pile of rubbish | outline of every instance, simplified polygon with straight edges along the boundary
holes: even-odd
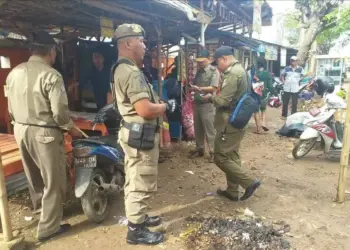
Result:
[[[188,249],[215,250],[251,250],[255,249],[276,250],[290,249],[291,247],[289,242],[283,238],[283,234],[290,232],[290,226],[283,222],[279,222],[278,225],[274,224],[268,225],[263,224],[262,219],[258,218],[237,218],[227,219],[216,218],[190,217],[185,220],[190,224],[191,228],[187,234],[185,239]]]

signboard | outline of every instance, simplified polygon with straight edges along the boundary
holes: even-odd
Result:
[[[253,20],[253,26],[252,24],[253,32],[254,32],[258,33],[260,36],[261,32],[261,28],[262,24],[261,17],[261,5],[260,0],[254,0]]]
[[[265,53],[265,48],[264,44],[260,44],[258,50],[259,53]]]
[[[285,67],[286,66],[287,58],[286,59],[287,54],[287,50],[285,48],[281,48],[281,56],[280,61],[281,61],[280,65],[281,67]]]
[[[266,43],[265,48],[265,60],[270,60],[277,61],[278,57],[278,47],[273,45],[267,45]]]
[[[103,37],[107,37],[112,38],[114,33],[114,30],[109,28],[103,27],[101,27],[101,36]]]
[[[106,37],[112,38],[113,36],[114,31],[114,27],[113,20],[101,16],[100,18],[100,22],[101,36]]]

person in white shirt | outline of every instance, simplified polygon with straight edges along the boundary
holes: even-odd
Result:
[[[288,107],[290,99],[291,97],[292,99],[292,111],[291,113],[293,114],[297,112],[298,95],[299,89],[299,85],[300,81],[304,75],[304,69],[297,64],[297,58],[296,56],[292,56],[290,60],[290,66],[285,67],[281,74],[281,80],[284,84],[284,92],[282,100],[283,104],[282,115],[282,119],[286,119],[288,115]]]

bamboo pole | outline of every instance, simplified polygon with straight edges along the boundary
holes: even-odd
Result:
[[[11,223],[9,211],[7,196],[6,188],[2,162],[1,153],[0,151],[0,215],[3,233],[3,238],[5,242],[8,242],[13,240],[12,228]]]
[[[345,200],[345,187],[347,175],[347,169],[349,161],[350,146],[350,142],[349,138],[350,134],[350,96],[349,98],[350,92],[350,84],[348,84],[347,98],[347,102],[346,115],[344,126],[343,145],[341,155],[340,165],[340,169],[338,183],[337,194],[336,201],[342,204]]]

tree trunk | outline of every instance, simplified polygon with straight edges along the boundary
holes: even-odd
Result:
[[[302,28],[301,31],[300,36],[299,49],[297,55],[299,62],[300,66],[305,67],[305,65],[309,57],[309,52],[314,41],[319,31],[320,25],[320,21],[316,18],[311,18],[310,21],[310,26],[306,29]]]

